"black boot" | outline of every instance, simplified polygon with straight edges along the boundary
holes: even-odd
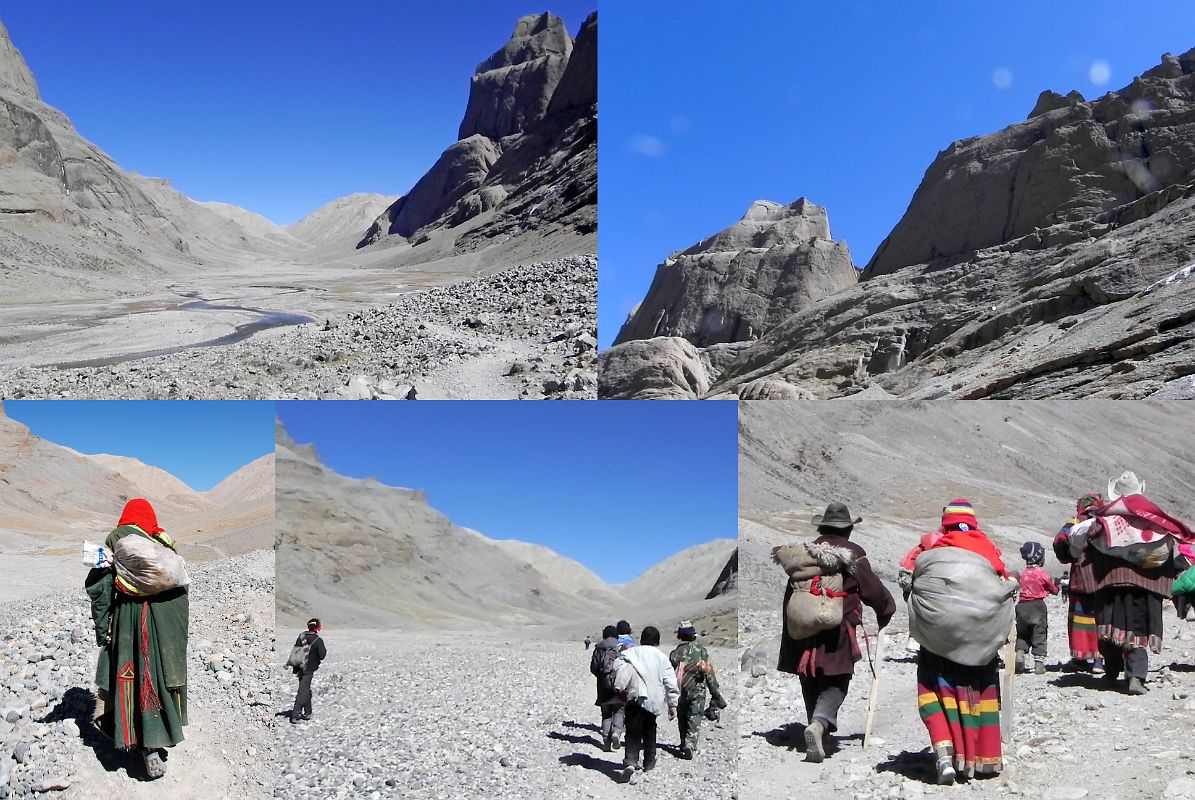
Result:
[[[692,760],[694,756],[693,751],[688,746],[684,745],[680,748],[679,755],[680,758],[686,760]]]

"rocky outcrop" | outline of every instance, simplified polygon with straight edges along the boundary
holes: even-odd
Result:
[[[499,50],[478,66],[472,78],[468,103],[457,137],[462,140],[476,134],[495,140],[525,131],[545,116],[557,86],[566,70],[573,47],[573,42],[561,19],[549,13],[524,17],[519,20],[511,39]]]
[[[702,396],[751,398],[836,397],[865,391],[912,398],[1195,397],[1195,266],[1195,53],[1168,58],[1124,89],[1088,104],[1074,96],[1043,95],[1030,119],[998,133],[952,144],[931,167],[906,216],[874,258],[859,283],[801,308],[742,349]],[[634,390],[609,384],[620,372],[601,375],[599,389],[603,396],[638,397]],[[616,363],[616,347],[604,354],[602,363]],[[643,364],[626,378],[651,372]]]
[[[466,252],[531,233],[541,236],[592,237],[596,230],[596,105],[597,13],[586,19],[574,44],[560,19],[548,13],[521,18],[509,43],[476,68],[459,141],[450,147],[411,191],[380,215],[357,246],[363,247],[394,236],[420,244],[436,231],[451,231],[456,252]]]
[[[599,357],[598,399],[700,399],[709,391],[710,381],[699,351],[687,340],[677,337],[659,337],[645,340],[635,340],[603,352]]]
[[[614,343],[662,336],[680,336],[701,347],[722,343],[754,340],[783,319],[818,300],[855,284],[857,277],[846,243],[832,241],[826,210],[802,198],[787,206],[757,200],[739,222],[687,249],[674,254],[659,266],[646,298],[623,327]]]
[[[35,99],[39,98],[38,88],[34,77],[21,54],[12,43],[7,30],[0,21],[0,85],[8,88],[15,92]]]
[[[1045,92],[1027,120],[997,133],[956,142],[940,154],[930,166],[905,215],[877,251],[865,270],[865,278],[886,274],[903,267],[963,255],[1029,235],[1037,229],[1092,218],[1171,185],[1189,180],[1195,160],[1195,74],[1195,50],[1180,57],[1164,56],[1162,65],[1134,80],[1129,86],[1088,103],[1076,91],[1065,97]]]

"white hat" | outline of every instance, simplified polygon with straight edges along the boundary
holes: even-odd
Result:
[[[1133,471],[1126,471],[1117,478],[1109,480],[1107,488],[1107,495],[1110,502],[1125,496],[1141,494],[1144,492],[1144,483],[1139,480]]]

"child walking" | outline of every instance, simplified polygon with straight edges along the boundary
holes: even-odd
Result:
[[[1016,608],[1017,654],[1017,672],[1028,672],[1030,668],[1030,653],[1032,653],[1033,671],[1038,675],[1046,673],[1045,660],[1047,652],[1048,618],[1045,596],[1059,594],[1059,589],[1042,567],[1045,559],[1045,549],[1041,544],[1034,542],[1025,542],[1020,549],[1020,553],[1026,564],[1019,577],[1020,595]]]

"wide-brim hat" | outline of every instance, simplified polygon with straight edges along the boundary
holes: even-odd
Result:
[[[1117,500],[1121,497],[1140,494],[1144,493],[1144,485],[1132,471],[1125,471],[1119,477],[1109,480],[1107,488],[1107,494],[1109,502]]]
[[[830,503],[827,507],[825,513],[820,515],[814,515],[811,520],[812,524],[816,527],[848,528],[862,521],[861,517],[852,518],[847,505],[840,503]]]

